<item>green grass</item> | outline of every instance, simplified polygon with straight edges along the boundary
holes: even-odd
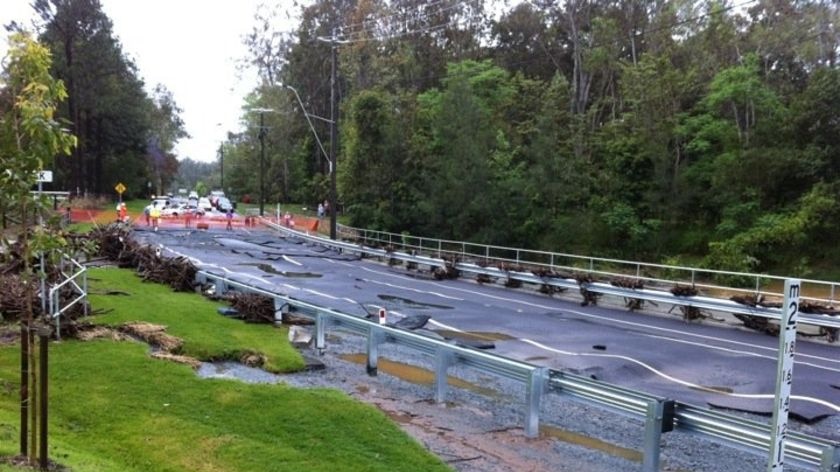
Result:
[[[107,314],[93,318],[94,323],[109,325],[118,325],[132,321],[143,321],[167,326],[167,333],[183,339],[184,343],[181,353],[203,360],[226,359],[238,359],[242,353],[257,351],[267,356],[265,369],[272,372],[291,372],[305,367],[302,358],[287,341],[287,329],[255,324],[248,324],[219,315],[216,310],[223,304],[213,302],[191,293],[173,293],[168,287],[153,283],[142,283],[133,271],[125,269],[105,268],[90,270],[91,304],[98,309],[114,310]],[[113,295],[97,295],[108,290],[127,292],[131,296]]]
[[[230,471],[442,471],[448,468],[402,432],[379,410],[355,401],[339,391],[328,389],[297,389],[282,385],[253,385],[230,380],[200,380],[189,367],[150,358],[146,344],[108,341],[79,342],[70,340],[50,345],[50,457],[76,471],[164,472],[185,471],[225,472]],[[98,322],[115,323],[134,319],[167,324],[169,333],[185,337],[185,352],[216,354],[244,348],[269,351],[286,344],[283,330],[228,320],[215,313],[214,305],[193,294],[174,294],[162,287],[140,283],[133,275],[118,269],[93,270],[94,289],[126,290],[133,296],[97,296],[93,298],[95,308],[111,302],[116,312],[102,317]],[[0,456],[16,454],[17,447],[19,346],[0,346]],[[1,472],[19,471],[0,464]],[[275,358],[279,365],[288,363]]]

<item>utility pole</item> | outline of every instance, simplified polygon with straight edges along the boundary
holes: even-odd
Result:
[[[219,150],[220,156],[220,190],[224,191],[224,151],[223,142],[220,146]]]
[[[337,85],[337,41],[335,28],[333,29],[331,41],[331,127],[331,147],[330,152],[331,156],[330,195],[330,237],[333,241],[337,239],[337,193],[336,174],[337,168],[338,134]]]
[[[259,200],[260,198],[259,213],[261,217],[264,215],[264,185],[265,163],[265,149],[264,142],[265,138],[264,115],[264,111],[260,111],[260,128],[259,135],[260,145],[260,172],[259,181],[260,193]]]

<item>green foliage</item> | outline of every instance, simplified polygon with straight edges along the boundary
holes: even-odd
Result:
[[[333,471],[338,461],[342,471],[448,471],[444,464],[405,434],[385,414],[338,391],[326,389],[300,389],[281,384],[247,384],[239,381],[199,378],[190,367],[149,357],[148,347],[134,342],[102,340],[83,342],[70,340],[50,345],[50,457],[70,469],[123,472],[160,471]],[[272,359],[272,367],[280,371],[303,366],[299,356],[286,340],[286,330],[264,325],[251,325],[219,316],[215,311],[215,304],[194,294],[173,293],[165,287],[146,284],[129,271],[118,269],[95,269],[96,290],[117,289],[131,293],[130,297],[97,295],[93,300],[94,306],[115,308],[100,322],[109,323],[131,320],[157,322],[168,326],[167,331],[185,338],[185,351],[210,358],[225,358],[236,350],[264,352]],[[16,430],[12,425],[19,414],[17,399],[18,365],[17,346],[1,346],[0,355],[0,423],[0,455],[14,455]],[[156,305],[141,307],[129,300],[137,298]]]
[[[481,7],[460,6],[438,16],[471,19],[414,35],[378,38],[368,29],[339,48],[341,202],[353,224],[446,238],[654,260],[680,255],[696,261],[707,255],[717,268],[801,267],[802,244],[774,244],[778,257],[757,256],[748,241],[711,250],[743,233],[754,234],[775,215],[789,215],[791,206],[822,183],[831,186],[840,179],[840,135],[835,117],[840,103],[840,74],[836,69],[837,38],[828,33],[831,24],[840,24],[840,5],[828,2],[760,2],[745,11],[729,9],[724,2],[689,1],[640,10],[630,2],[551,2],[538,8],[524,3],[503,9],[484,35],[471,25],[484,23]],[[391,14],[408,24],[429,11],[380,3],[318,2],[301,8],[297,38],[280,41],[264,18],[248,42],[266,80],[248,104],[295,111],[275,132],[305,151],[298,162],[281,150],[271,160],[293,163],[303,185],[295,195],[300,199],[326,175],[309,130],[278,80],[297,86],[309,114],[329,116],[328,44],[311,39],[382,14]],[[826,233],[810,231],[808,251],[840,262]],[[239,145],[253,157],[256,133],[245,132]],[[245,177],[235,182],[253,189],[253,161]],[[328,127],[316,122],[318,133],[326,139]]]

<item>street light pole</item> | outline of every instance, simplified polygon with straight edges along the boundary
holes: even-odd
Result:
[[[330,193],[330,237],[333,241],[337,239],[337,184],[336,178],[337,162],[338,140],[338,122],[337,99],[337,54],[336,33],[333,29],[331,45],[331,119],[331,143],[330,150],[331,158]]]
[[[224,150],[223,143],[221,143],[220,146],[219,150],[220,158],[220,190],[224,191]]]
[[[264,216],[264,185],[265,163],[265,150],[264,141],[265,137],[264,116],[264,110],[260,110],[260,129],[259,133],[260,147],[260,171],[259,182],[260,192],[259,198],[260,200],[259,211],[260,217]]]

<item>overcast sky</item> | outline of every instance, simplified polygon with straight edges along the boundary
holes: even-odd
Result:
[[[259,3],[272,3],[264,0],[101,0],[105,12],[113,22],[114,34],[122,41],[124,53],[134,60],[149,92],[160,82],[172,92],[177,103],[183,110],[182,116],[191,139],[182,139],[175,148],[180,160],[187,157],[201,161],[217,160],[217,151],[227,132],[239,129],[238,121],[244,97],[256,85],[256,75],[250,72],[243,76],[237,72],[236,62],[247,54],[241,38],[255,25],[253,18]],[[35,16],[30,6],[31,0],[0,0],[0,24],[4,25],[13,20],[29,26]],[[7,33],[0,27],[0,57],[4,57],[7,47]],[[278,26],[286,30],[295,26],[291,24]],[[279,0],[280,4],[291,3]]]

